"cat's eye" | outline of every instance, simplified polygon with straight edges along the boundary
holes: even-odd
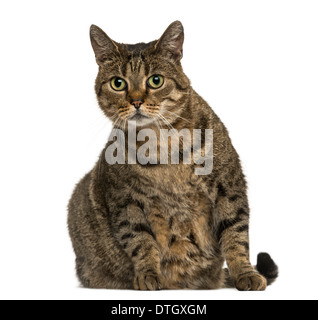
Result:
[[[151,77],[150,77],[147,82],[148,86],[152,88],[153,89],[159,89],[164,83],[164,77],[163,77],[159,75],[155,75]]]
[[[122,91],[126,88],[127,84],[126,81],[118,77],[116,77],[112,79],[110,83],[113,90],[114,89],[116,91]]]

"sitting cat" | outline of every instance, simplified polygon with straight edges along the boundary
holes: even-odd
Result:
[[[120,44],[112,40],[97,26],[91,26],[90,35],[99,70],[95,85],[99,106],[107,117],[113,121],[114,127],[124,131],[124,138],[128,141],[127,121],[135,121],[137,132],[145,127],[151,129],[160,136],[160,129],[213,129],[213,171],[206,175],[195,175],[196,163],[186,164],[182,161],[178,164],[127,164],[109,164],[104,157],[109,141],[93,170],[84,177],[76,187],[69,204],[68,226],[76,257],[77,276],[84,287],[95,288],[149,290],[168,289],[211,289],[234,287],[240,290],[263,290],[278,277],[278,268],[267,253],[259,254],[256,269],[251,264],[249,258],[249,209],[246,183],[238,155],[232,144],[225,126],[202,98],[193,90],[180,62],[183,54],[184,31],[181,22],[173,22],[158,41],[133,45]],[[202,135],[202,145],[207,143]],[[130,151],[126,145],[126,155]],[[228,268],[223,268],[225,260]],[[158,149],[161,143],[158,138]]]

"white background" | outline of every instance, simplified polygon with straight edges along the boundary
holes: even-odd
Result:
[[[56,1],[2,1],[0,5],[0,30],[1,34],[0,65],[0,134],[1,138],[0,199],[0,298],[5,299],[279,299],[317,299],[317,224],[318,158],[317,154],[318,64],[318,1],[269,0],[263,1],[175,1]],[[251,259],[255,264],[257,252],[268,251],[280,266],[280,279],[264,293],[243,293],[230,289],[214,291],[142,292],[79,289],[74,271],[74,257],[66,226],[66,206],[75,183],[92,168],[107,138],[111,127],[98,108],[94,92],[94,84],[97,68],[88,35],[90,24],[101,26],[115,41],[127,43],[146,42],[159,38],[169,24],[178,19],[183,22],[186,36],[185,40],[183,66],[196,91],[207,100],[229,129],[234,144],[240,154],[249,184],[249,195],[252,212],[251,225]]]

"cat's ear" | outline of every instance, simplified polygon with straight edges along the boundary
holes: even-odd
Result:
[[[95,53],[96,60],[99,65],[103,64],[106,61],[110,61],[115,56],[119,54],[119,49],[116,43],[110,38],[107,35],[103,30],[98,27],[94,25],[93,24],[90,28],[90,37],[92,46]]]
[[[161,54],[165,56],[165,57],[174,61],[181,61],[183,54],[184,33],[183,24],[179,21],[175,21],[170,25],[162,36],[157,42],[155,46],[156,50]]]

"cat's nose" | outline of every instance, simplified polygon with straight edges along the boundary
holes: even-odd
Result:
[[[135,106],[134,107],[138,110],[144,102],[143,100],[135,100],[131,101],[131,104]]]

